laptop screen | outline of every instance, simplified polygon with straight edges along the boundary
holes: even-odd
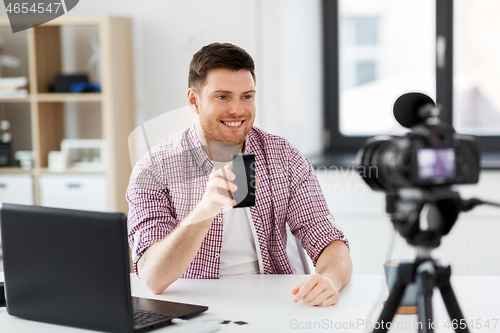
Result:
[[[32,320],[105,331],[128,332],[133,328],[132,319],[132,304],[130,295],[129,266],[126,224],[126,218],[124,214],[80,211],[9,204],[2,204],[0,219],[4,264],[4,272],[8,314]]]

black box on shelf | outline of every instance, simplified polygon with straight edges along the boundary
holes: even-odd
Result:
[[[75,83],[79,83],[83,82],[88,83],[88,76],[85,74],[81,74],[65,75],[59,74],[54,76],[54,82],[51,91],[53,92],[60,93],[64,93],[71,92],[71,85]]]
[[[0,167],[8,167],[12,166],[12,162],[11,155],[12,157],[11,150],[11,144],[10,142],[8,143],[0,143]]]

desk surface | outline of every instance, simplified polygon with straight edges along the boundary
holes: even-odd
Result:
[[[291,289],[308,277],[304,275],[249,275],[226,277],[216,280],[200,280],[180,279],[173,284],[161,295],[152,295],[135,275],[131,275],[131,283],[132,295],[143,297],[205,305],[209,306],[209,310],[192,320],[209,320],[213,319],[230,320],[229,324],[221,326],[220,332],[327,332],[331,331],[352,332],[364,332],[367,321],[375,322],[381,310],[381,301],[386,299],[387,293],[382,276],[354,276],[348,285],[340,292],[340,300],[336,305],[326,308],[308,306],[302,302],[294,304]],[[460,277],[452,277],[452,283],[463,312],[468,322],[473,321],[474,325],[483,327],[473,329],[472,332],[500,332],[500,276],[490,277]],[[2,332],[16,333],[33,332],[88,332],[83,330],[29,321],[9,316],[4,308],[0,308],[0,327]],[[451,332],[454,330],[445,327],[448,317],[439,292],[435,288],[434,299],[434,315],[438,327],[437,332]],[[416,332],[417,315],[397,315],[391,332]],[[378,306],[371,319],[366,319],[375,302]],[[170,327],[166,327],[152,332],[168,332]],[[247,325],[236,325],[234,321],[245,321]],[[3,281],[3,273],[0,272],[0,281]],[[485,326],[487,319],[490,327]],[[381,289],[384,293],[380,299]]]

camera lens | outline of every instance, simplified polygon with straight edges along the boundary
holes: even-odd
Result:
[[[373,190],[378,191],[388,190],[394,188],[404,187],[408,182],[411,176],[410,174],[411,170],[408,168],[411,164],[409,150],[409,142],[404,138],[395,139],[395,137],[389,136],[378,136],[370,138],[360,150],[357,157],[358,173]]]

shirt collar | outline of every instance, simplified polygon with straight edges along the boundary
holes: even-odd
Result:
[[[203,167],[205,165],[209,166],[212,170],[213,165],[209,157],[203,148],[196,134],[195,125],[192,125],[187,132],[185,138],[189,149],[194,157],[195,160],[199,167]]]
[[[254,125],[247,135],[245,139],[244,152],[242,152],[247,154],[250,153],[255,153],[255,145],[257,144],[256,139],[256,132],[255,127]]]

